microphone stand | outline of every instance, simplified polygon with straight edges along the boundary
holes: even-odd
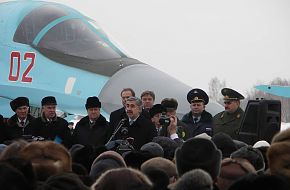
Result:
[[[117,126],[116,129],[115,129],[107,143],[106,142],[105,146],[109,146],[108,145],[112,140],[115,136],[116,134],[124,124],[124,122],[128,119],[125,118],[121,120],[120,121]]]

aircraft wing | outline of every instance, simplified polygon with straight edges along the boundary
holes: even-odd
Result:
[[[261,91],[267,93],[274,95],[283,97],[290,98],[290,86],[286,86],[266,85],[259,85],[254,87],[256,88],[256,89]]]

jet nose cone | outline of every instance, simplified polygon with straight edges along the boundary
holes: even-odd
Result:
[[[99,95],[99,97],[102,102],[102,107],[107,113],[111,113],[113,111],[122,107],[121,102],[120,93],[123,88],[132,88],[135,92],[137,97],[140,97],[141,93],[146,90],[150,90],[154,92],[156,97],[155,104],[160,103],[162,99],[167,98],[173,98],[177,99],[178,103],[177,115],[181,116],[190,111],[189,103],[187,102],[186,95],[192,88],[167,74],[154,68],[149,65],[145,64],[136,64],[124,68],[114,74],[111,78],[106,84]],[[222,106],[214,102],[210,102],[206,108],[210,113],[215,114],[223,110]]]

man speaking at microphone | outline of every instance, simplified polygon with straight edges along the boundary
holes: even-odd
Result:
[[[135,150],[140,150],[141,146],[147,143],[152,141],[152,140],[157,134],[156,130],[152,122],[151,122],[142,115],[141,116],[142,108],[142,102],[139,98],[135,97],[129,97],[126,102],[125,110],[128,117],[128,118],[124,123],[120,130],[116,133],[115,139],[120,139],[127,140],[125,139],[124,138],[124,134],[122,134],[122,131],[126,131],[127,135],[126,139],[127,138],[132,137],[134,140],[132,144]],[[127,128],[129,130],[123,130]]]

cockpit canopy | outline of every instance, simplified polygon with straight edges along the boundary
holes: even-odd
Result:
[[[78,57],[93,60],[101,60],[116,59],[126,57],[121,51],[112,44],[104,33],[98,28],[94,27],[83,17],[77,17],[72,15],[60,7],[53,5],[44,5],[33,10],[28,14],[24,18],[19,25],[15,33],[13,40],[15,42],[31,45],[37,48],[43,49]]]

